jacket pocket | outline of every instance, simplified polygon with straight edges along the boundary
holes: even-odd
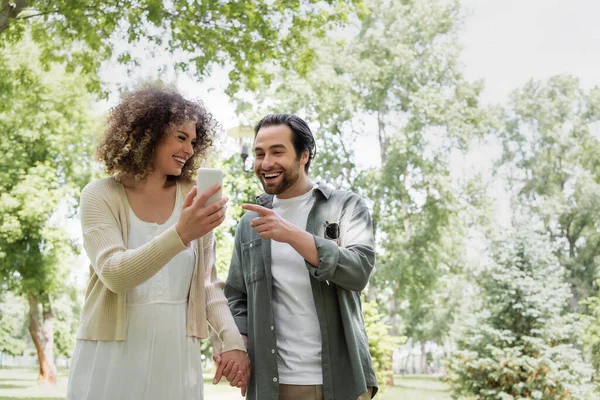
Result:
[[[246,268],[244,268],[244,278],[247,284],[251,284],[265,278],[264,262],[262,252],[262,239],[259,238],[247,243],[242,243],[243,261],[246,262]]]

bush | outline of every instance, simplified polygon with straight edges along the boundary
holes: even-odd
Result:
[[[564,313],[571,295],[564,278],[564,271],[550,248],[548,239],[524,224],[513,230],[504,240],[496,241],[493,245],[491,265],[479,280],[482,301],[477,313],[476,323],[471,326],[457,343],[459,349],[451,355],[447,362],[448,374],[447,381],[451,386],[454,399],[463,396],[478,399],[515,399],[528,398],[549,400],[568,399],[583,399],[594,389],[590,382],[591,368],[584,361],[575,338],[581,337],[583,328],[575,315]]]

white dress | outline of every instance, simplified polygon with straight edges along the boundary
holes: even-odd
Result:
[[[190,248],[178,254],[152,278],[126,293],[126,319],[127,329],[125,342],[78,340],[73,354],[68,387],[67,400],[168,400],[172,399],[203,400],[203,379],[201,365],[201,348],[199,339],[186,336],[186,316],[187,300],[196,258],[193,245]],[[130,224],[128,248],[134,249],[148,242],[178,221],[183,198],[178,187],[176,202],[173,213],[163,225],[141,221],[130,209]]]

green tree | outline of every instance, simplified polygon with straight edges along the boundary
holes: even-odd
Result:
[[[600,139],[597,133],[597,128],[600,121],[600,87],[585,92],[581,87],[577,78],[570,76],[556,76],[544,81],[531,81],[511,94],[511,102],[505,116],[505,128],[501,133],[504,150],[501,172],[505,174],[523,201],[527,202],[543,220],[552,240],[556,245],[556,255],[566,270],[572,293],[571,308],[576,311],[581,300],[596,294],[597,261],[600,254],[600,231],[597,226],[600,219],[600,164],[597,155],[600,151]]]
[[[137,66],[142,60],[136,60],[128,50],[120,51],[114,46],[115,41],[137,44],[145,43],[149,52],[160,50],[187,55],[175,66],[181,71],[192,71],[200,77],[206,76],[213,65],[230,66],[231,89],[235,90],[241,75],[254,79],[260,72],[258,66],[264,59],[276,59],[290,67],[305,65],[304,59],[310,59],[310,49],[300,53],[296,50],[303,44],[303,32],[310,30],[318,31],[333,23],[342,21],[355,10],[360,12],[360,0],[242,0],[234,2],[176,0],[169,2],[154,0],[112,0],[108,1],[70,0],[53,1],[43,0],[2,0],[0,8],[0,48],[6,43],[20,42],[28,32],[42,51],[40,55],[45,64],[62,59],[70,71],[79,68],[94,78],[102,61],[115,57],[119,62]],[[100,82],[96,78],[85,82],[90,90],[100,91]]]
[[[452,305],[434,298],[444,275],[458,272],[462,263],[463,232],[462,213],[466,206],[462,190],[453,183],[450,176],[450,156],[452,152],[466,150],[472,138],[487,131],[490,119],[478,104],[482,84],[466,82],[458,62],[460,48],[457,41],[457,33],[462,17],[459,1],[419,0],[396,1],[370,0],[365,2],[368,12],[343,33],[311,38],[312,48],[318,48],[312,66],[304,76],[292,70],[283,70],[268,64],[263,68],[275,77],[248,96],[240,95],[238,110],[250,121],[266,111],[298,112],[317,128],[317,157],[311,167],[312,175],[328,180],[339,187],[352,190],[370,199],[379,249],[376,271],[371,280],[369,299],[379,298],[387,304],[390,323],[397,335],[402,332],[424,345],[426,340],[438,338],[451,322],[453,312],[438,312],[439,308]],[[358,165],[354,143],[365,136],[377,145],[372,158],[376,167],[363,168]],[[426,370],[425,353],[422,360],[422,369]],[[400,316],[405,325],[401,328]]]
[[[573,314],[565,313],[571,295],[565,279],[565,271],[554,254],[548,235],[541,233],[543,227],[535,228],[535,218],[530,216],[517,217],[513,225],[492,243],[491,264],[478,279],[481,302],[475,310],[477,318],[457,342],[458,350],[450,356],[447,365],[449,372],[447,379],[452,388],[454,398],[497,399],[530,398],[549,400],[564,399],[581,399],[594,388],[590,383],[591,367],[583,361],[581,352],[573,342],[581,333],[581,325]]]
[[[65,228],[65,218],[73,214],[81,187],[90,180],[93,171],[92,154],[92,141],[99,127],[97,119],[90,111],[92,99],[85,90],[85,75],[64,73],[66,69],[57,64],[45,71],[39,63],[40,49],[24,42],[9,47],[5,46],[0,54],[0,69],[3,75],[0,97],[0,161],[0,287],[24,296],[29,306],[29,331],[38,355],[40,366],[40,381],[55,382],[54,351],[54,321],[53,303],[57,293],[63,293],[68,271],[68,263],[72,261],[75,246]]]

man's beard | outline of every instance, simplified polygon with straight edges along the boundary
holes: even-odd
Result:
[[[284,169],[282,173],[282,177],[280,182],[275,185],[270,185],[262,175],[260,175],[260,179],[263,186],[264,191],[268,194],[273,195],[278,195],[284,192],[292,186],[297,182],[300,176],[298,171],[300,167],[300,163],[296,162],[290,169]]]

